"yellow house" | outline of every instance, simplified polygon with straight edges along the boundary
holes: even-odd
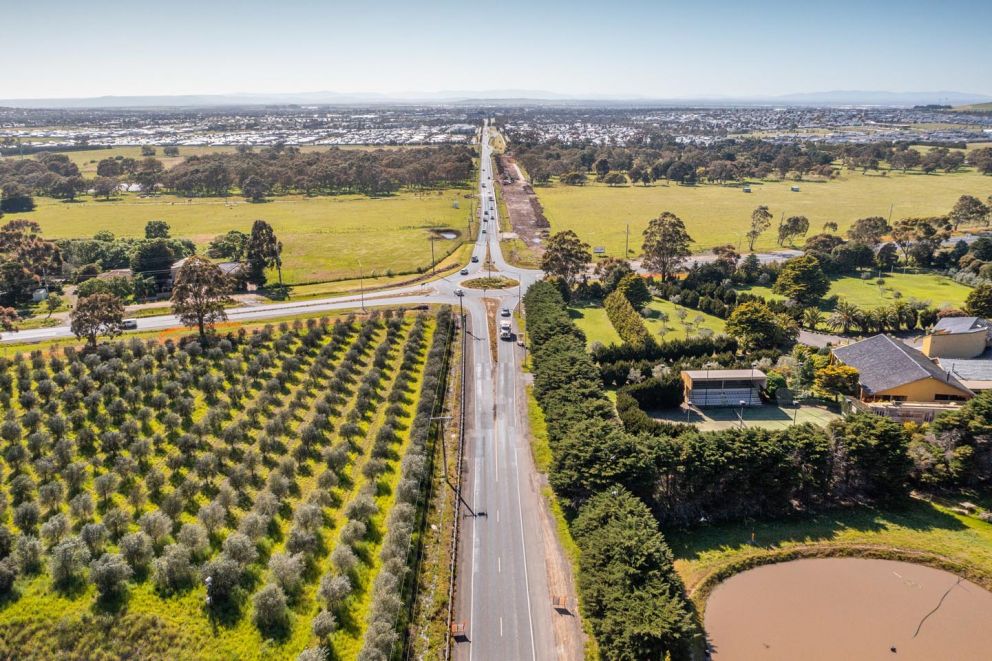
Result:
[[[833,356],[835,360],[855,368],[859,371],[860,401],[867,402],[945,403],[965,401],[974,397],[974,393],[955,376],[943,369],[921,352],[890,336],[882,334],[833,350]]]
[[[989,324],[986,320],[976,317],[948,317],[938,321],[930,333],[924,337],[922,350],[925,355],[931,358],[970,359],[980,356],[987,349],[990,329]]]

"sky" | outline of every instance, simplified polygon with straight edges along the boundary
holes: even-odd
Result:
[[[956,91],[992,95],[992,0],[861,0],[798,1],[734,0],[590,2],[583,0],[473,2],[404,0],[197,0],[0,0],[3,34],[0,44],[0,99],[315,91],[378,93],[497,90],[535,90],[578,96],[685,98],[705,96],[759,96],[831,90]]]

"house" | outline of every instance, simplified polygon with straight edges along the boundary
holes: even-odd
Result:
[[[685,370],[680,373],[684,386],[684,400],[697,407],[717,407],[756,406],[761,404],[760,390],[765,387],[767,380],[765,373],[756,369],[724,369],[704,370]]]
[[[974,398],[974,392],[951,373],[946,371],[920,351],[888,335],[881,334],[855,343],[834,349],[832,355],[834,360],[858,370],[860,391],[858,398],[849,398],[848,403],[851,407],[900,420],[928,421],[939,412],[958,407],[958,403]]]
[[[939,320],[930,333],[924,337],[922,351],[927,357],[934,358],[970,359],[980,356],[988,348],[990,333],[992,326],[987,320],[977,317],[948,317]]]
[[[977,359],[939,358],[938,362],[941,367],[957,378],[969,389],[977,393],[986,390],[992,390],[992,357],[986,354]]]

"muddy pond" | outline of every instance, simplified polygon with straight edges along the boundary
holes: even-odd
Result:
[[[886,560],[840,558],[836,559],[806,559],[759,567],[731,577],[715,589],[706,605],[705,626],[714,661],[782,660],[835,661],[992,659],[992,593],[947,572],[920,565]]]

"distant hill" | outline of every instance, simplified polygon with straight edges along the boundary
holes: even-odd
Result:
[[[655,106],[701,106],[716,107],[739,106],[876,106],[905,107],[935,105],[966,106],[980,108],[992,102],[992,96],[954,91],[909,92],[869,91],[833,91],[754,96],[720,96],[716,95],[673,98],[646,94],[637,95],[563,94],[542,90],[498,90],[379,93],[355,93],[324,91],[293,93],[254,93],[141,96],[105,96],[82,98],[16,99],[0,100],[0,107],[27,108],[150,108],[215,107],[313,105],[392,105],[415,104],[487,105],[536,104],[600,107],[624,105]]]

